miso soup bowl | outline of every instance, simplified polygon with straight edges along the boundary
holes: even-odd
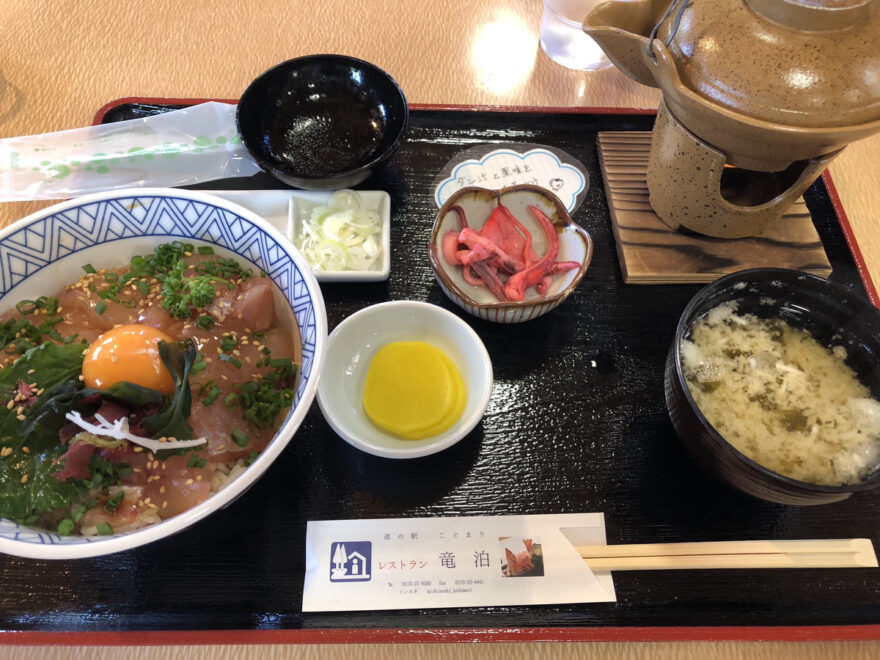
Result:
[[[0,553],[40,559],[71,559],[104,555],[134,548],[178,533],[235,500],[259,479],[294,436],[314,398],[325,355],[327,323],[322,293],[307,263],[286,238],[270,224],[245,208],[205,193],[172,189],[128,189],[85,196],[49,207],[19,221],[0,232],[0,250],[3,265],[0,271],[0,312],[13,307],[17,301],[55,293],[63,284],[78,279],[85,264],[109,268],[127,265],[132,256],[150,253],[158,244],[179,240],[212,246],[216,254],[233,258],[256,272],[265,271],[281,291],[275,304],[289,306],[296,320],[302,341],[302,360],[293,402],[273,440],[243,473],[199,505],[167,520],[134,531],[94,537],[66,536],[0,518]]]
[[[818,342],[826,346],[843,346],[847,354],[846,362],[875,398],[880,398],[880,311],[852,289],[803,272],[783,269],[762,268],[742,271],[725,276],[701,289],[690,302],[680,318],[665,366],[665,395],[670,418],[682,442],[701,466],[713,475],[741,491],[763,500],[790,505],[812,505],[839,502],[858,492],[880,488],[880,466],[875,466],[860,482],[838,486],[828,486],[799,481],[777,473],[754,461],[733,447],[707,420],[692,397],[683,373],[680,347],[696,321],[717,305],[736,301],[738,314],[750,313],[763,318],[779,318],[791,326],[808,331]]]

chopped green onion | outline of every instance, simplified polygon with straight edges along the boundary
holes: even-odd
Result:
[[[72,505],[70,509],[70,514],[72,519],[75,523],[79,522],[86,510],[86,506],[82,504],[77,503]]]
[[[187,462],[187,468],[202,468],[206,467],[207,463],[206,459],[201,457],[197,454],[193,453],[189,458]]]
[[[64,518],[60,520],[57,526],[57,533],[62,536],[67,536],[73,531],[75,523],[71,518]]]
[[[244,462],[244,466],[248,467],[255,461],[259,454],[255,451],[251,451],[248,455]]]
[[[221,392],[220,388],[214,384],[208,392],[207,396],[203,400],[204,405],[212,405],[216,400]]]
[[[220,354],[219,359],[224,362],[228,362],[237,368],[240,369],[243,363],[238,359],[232,356],[225,354]]]
[[[121,490],[111,497],[107,499],[102,508],[105,512],[113,514],[116,510],[122,501],[124,497],[124,491]]]
[[[27,300],[23,300],[16,303],[15,307],[18,312],[24,315],[30,315],[34,313],[38,309],[36,301]]]
[[[142,279],[143,280],[138,280],[137,285],[139,290],[142,295],[147,295],[150,290],[150,286],[147,281]]]
[[[87,274],[95,274],[96,272],[95,268],[90,264],[86,264],[82,266],[82,268]]]
[[[97,530],[98,534],[103,535],[111,535],[114,533],[112,528],[110,524],[106,522],[102,522],[97,525]]]
[[[215,320],[212,316],[208,315],[200,315],[196,321],[196,325],[200,328],[206,330],[212,328],[215,324]]]
[[[235,407],[237,404],[238,395],[234,393],[230,393],[224,398],[224,402],[227,407]]]
[[[226,336],[221,339],[220,346],[221,350],[225,352],[229,352],[236,348],[238,341],[234,337],[230,336]]]
[[[199,246],[197,249],[199,254],[202,255],[213,255],[214,251],[212,247],[210,246]]]
[[[107,304],[103,300],[99,300],[96,304],[94,310],[96,314],[101,315],[105,312],[107,308]]]
[[[244,432],[238,429],[234,429],[231,434],[231,437],[235,444],[241,447],[244,447],[248,445],[250,441],[248,435]]]

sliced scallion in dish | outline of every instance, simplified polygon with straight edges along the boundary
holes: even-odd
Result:
[[[297,246],[315,271],[357,271],[373,269],[381,257],[382,249],[381,243],[382,221],[378,212],[365,209],[357,193],[351,190],[341,190],[333,193],[324,206],[314,207],[309,218],[303,220],[298,238]]]

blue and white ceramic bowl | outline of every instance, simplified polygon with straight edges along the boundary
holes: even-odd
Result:
[[[281,233],[257,215],[233,203],[208,194],[174,189],[130,189],[85,196],[56,205],[23,219],[0,232],[0,310],[5,311],[21,299],[31,299],[56,291],[62,283],[78,279],[85,263],[111,267],[127,265],[132,255],[150,252],[158,244],[175,240],[188,240],[214,246],[216,253],[233,257],[269,274],[295,315],[302,339],[302,366],[294,403],[275,438],[242,475],[200,504],[175,517],[132,532],[96,537],[63,536],[0,519],[0,552],[39,559],[70,559],[102,555],[137,547],[178,532],[228,504],[248,489],[263,473],[288,444],[306,414],[316,394],[318,377],[323,366],[327,332],[326,312],[320,288],[305,260]]]

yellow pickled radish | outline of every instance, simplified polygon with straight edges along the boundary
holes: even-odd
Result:
[[[377,351],[368,368],[363,397],[364,409],[371,421],[383,430],[408,440],[424,439],[441,433],[449,428],[460,418],[466,404],[466,389],[457,369],[451,359],[441,350],[423,341],[404,341],[387,344]]]

